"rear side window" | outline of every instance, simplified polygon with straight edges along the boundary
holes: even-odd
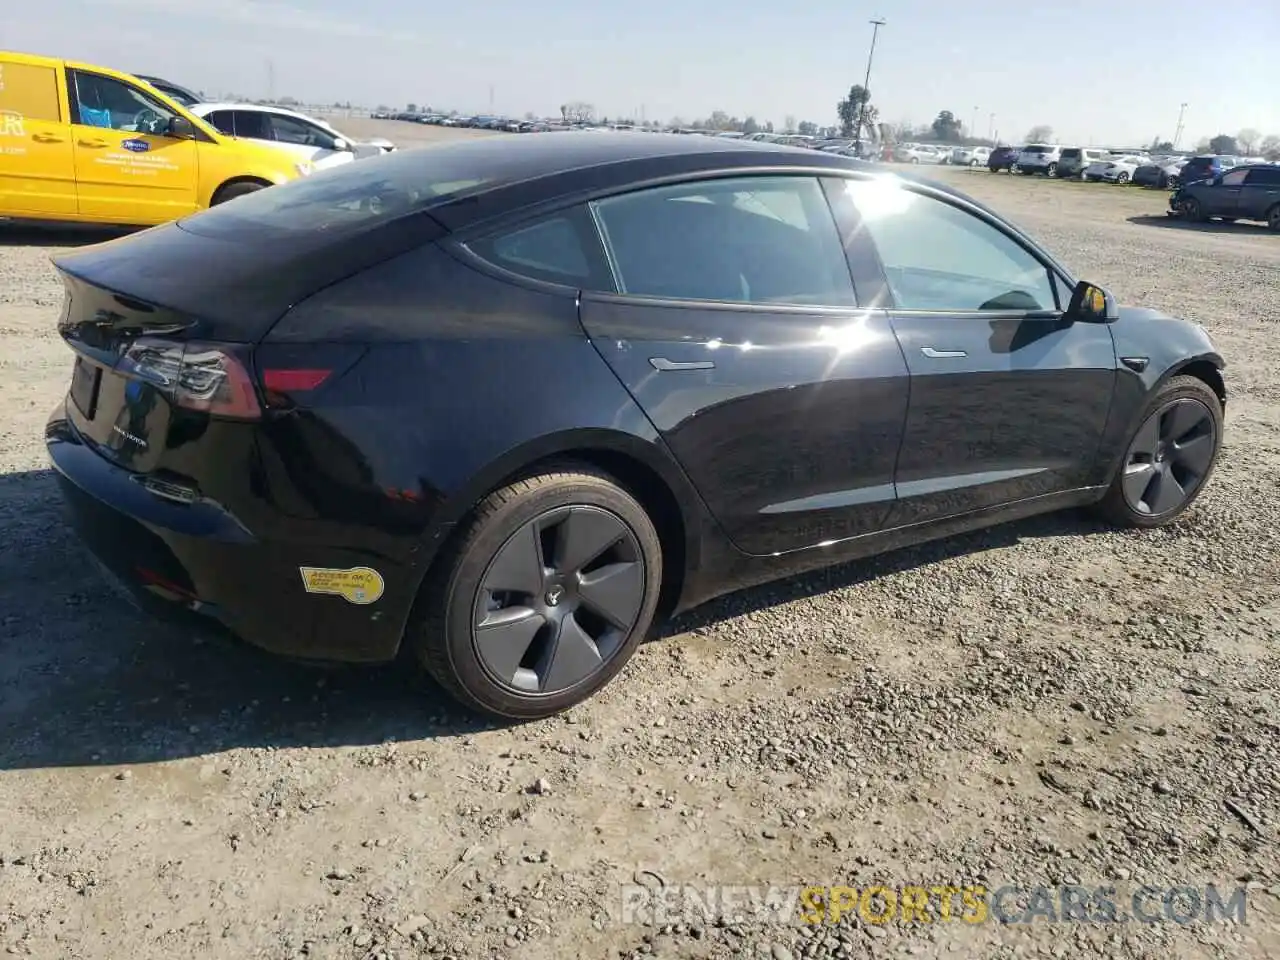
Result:
[[[18,63],[0,60],[0,136],[24,136],[23,120],[61,122],[61,118],[56,68]]]
[[[1259,167],[1249,171],[1245,184],[1252,186],[1280,186],[1280,167],[1273,167],[1267,168]]]
[[[224,110],[222,111],[215,111],[206,115],[204,118],[208,123],[221,133],[231,136],[235,136],[235,131],[232,112]]]
[[[588,290],[612,291],[614,286],[594,223],[586,207],[576,207],[530,224],[526,224],[491,237],[471,242],[466,245],[474,254],[501,268],[529,278]]]
[[[855,306],[854,290],[837,229],[818,180],[810,177],[759,177],[707,181],[645,190],[596,202],[595,212],[612,261],[619,293],[653,297],[742,303]]]
[[[235,137],[263,140],[271,140],[273,137],[270,123],[266,115],[255,111],[238,110],[232,112],[232,119]]]
[[[1072,160],[1077,159],[1081,157],[1081,150],[1072,148],[1062,150],[1061,158],[1065,160],[1069,159]]]
[[[1238,186],[1242,185],[1249,171],[1247,170],[1234,170],[1222,176],[1222,185],[1227,186]]]

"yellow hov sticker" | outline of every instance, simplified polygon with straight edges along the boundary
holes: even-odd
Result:
[[[300,567],[304,588],[308,593],[340,596],[354,604],[371,604],[381,597],[385,588],[383,577],[371,568],[362,566],[347,569]]]

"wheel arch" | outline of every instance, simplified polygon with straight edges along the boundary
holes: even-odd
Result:
[[[261,176],[251,175],[241,175],[229,178],[218,185],[210,195],[209,206],[213,205],[217,202],[218,198],[226,189],[239,184],[253,184],[265,187],[273,186],[273,181]]]
[[[1157,390],[1175,376],[1184,375],[1196,377],[1206,383],[1215,392],[1225,412],[1227,397],[1225,382],[1222,372],[1226,364],[1218,353],[1207,353],[1183,360],[1167,369],[1152,386],[1151,391]]]
[[[447,561],[453,541],[464,534],[466,522],[479,502],[492,492],[525,477],[551,469],[578,466],[607,474],[641,503],[656,527],[663,550],[663,579],[655,623],[672,614],[683,594],[687,575],[701,564],[703,523],[707,512],[694,488],[660,442],[608,429],[587,429],[554,434],[517,446],[476,472],[473,478],[446,501],[432,526],[422,534],[421,543],[426,553],[414,595],[420,596],[430,577]]]

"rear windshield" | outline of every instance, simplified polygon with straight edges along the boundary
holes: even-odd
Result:
[[[1082,151],[1074,148],[1063,149],[1061,155],[1062,159],[1076,159],[1080,158]]]
[[[1024,148],[1024,152],[1035,154],[1043,154],[1049,152],[1051,152],[1052,148],[1047,146],[1029,146]]]
[[[1193,158],[1187,162],[1186,166],[1195,169],[1212,167],[1214,163],[1214,158]]]
[[[242,235],[246,227],[289,236],[307,235],[309,239],[331,238],[358,233],[383,222],[428,209],[443,202],[487,187],[503,177],[493,164],[478,163],[472,151],[436,147],[430,150],[397,152],[356,161],[249,194],[181,220],[181,227],[189,232],[209,236]]]

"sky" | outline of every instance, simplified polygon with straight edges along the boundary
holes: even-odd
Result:
[[[16,8],[0,21],[0,47],[157,75],[208,94],[291,96],[308,103],[421,104],[464,112],[552,115],[567,101],[590,102],[601,115],[691,122],[716,110],[782,125],[787,116],[834,125],[836,104],[865,73],[874,17],[886,20],[876,43],[870,86],[882,122],[927,124],[946,108],[978,135],[1019,141],[1034,125],[1049,124],[1058,143],[1136,146],[1173,137],[1182,103],[1187,103],[1181,146],[1246,128],[1280,136],[1280,109],[1274,51],[1280,38],[1280,2],[1247,4],[1247,17],[1225,16],[1220,5],[1176,1],[1077,0],[1073,3],[1016,5],[1005,0],[874,0],[874,7],[832,0],[645,0],[644,4],[590,0],[359,0],[14,0]]]

